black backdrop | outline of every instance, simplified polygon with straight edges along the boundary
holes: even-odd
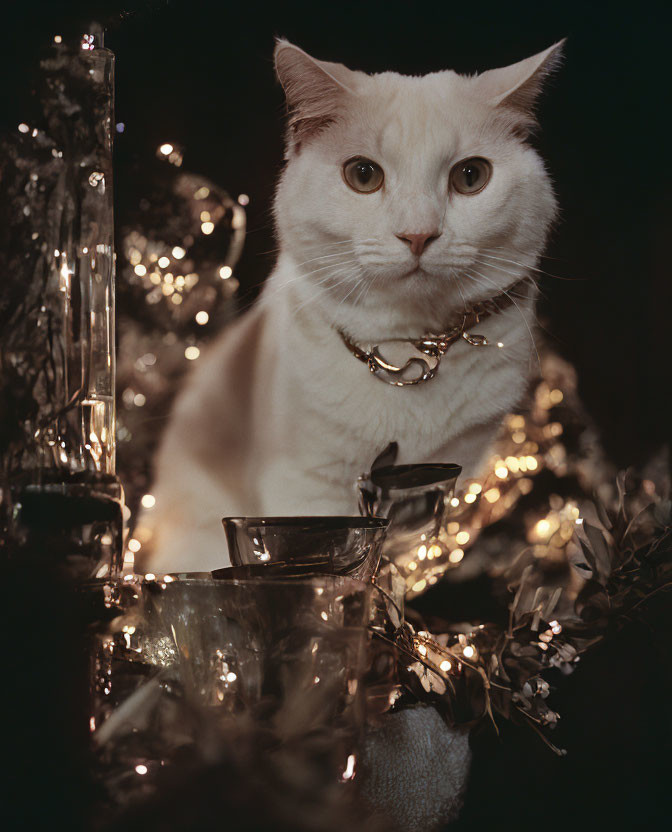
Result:
[[[13,130],[22,118],[39,47],[55,34],[79,31],[86,20],[99,19],[108,25],[107,43],[117,54],[117,119],[127,126],[117,142],[116,200],[119,220],[128,210],[134,172],[162,141],[185,146],[185,168],[205,174],[235,194],[248,192],[250,233],[239,271],[245,297],[251,298],[272,264],[271,196],[281,157],[282,97],[272,73],[273,36],[284,35],[318,57],[346,62],[354,68],[419,73],[448,67],[467,72],[513,62],[568,36],[565,66],[551,84],[542,104],[540,146],[555,180],[563,212],[543,265],[563,280],[545,278],[541,313],[552,342],[579,370],[582,395],[602,431],[609,453],[619,465],[642,463],[668,437],[672,282],[668,274],[671,176],[668,138],[669,14],[662,3],[594,4],[569,0],[563,4],[482,2],[454,3],[367,2],[250,4],[196,0],[130,0],[126,5],[94,1],[86,3],[23,2],[4,9],[0,34],[0,125]],[[554,705],[566,717],[557,742],[570,748],[570,757],[557,761],[534,737],[507,729],[503,744],[491,734],[476,739],[477,759],[461,828],[505,828],[531,821],[539,828],[636,828],[670,815],[665,769],[670,752],[668,652],[662,601],[649,626],[634,625],[604,646],[568,680],[559,680]],[[54,754],[53,771],[63,772],[42,795],[76,799],[77,789]],[[466,596],[445,591],[456,615],[473,616],[477,586]],[[19,595],[14,606],[34,627],[55,625],[41,619],[38,605],[28,616]],[[50,663],[57,680],[60,663]]]

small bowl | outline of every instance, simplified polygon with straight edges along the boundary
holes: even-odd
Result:
[[[225,531],[232,566],[272,566],[275,573],[285,567],[293,571],[345,575],[364,580],[372,578],[378,569],[382,547],[389,521],[378,517],[313,516],[297,517],[223,518],[222,523]]]

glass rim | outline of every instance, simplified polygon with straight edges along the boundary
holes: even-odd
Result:
[[[280,528],[297,527],[315,527],[316,532],[322,526],[330,526],[335,529],[387,529],[390,520],[380,517],[370,517],[355,515],[329,515],[317,516],[295,516],[241,517],[224,517],[221,521],[225,529],[230,525],[238,529],[243,529],[257,526],[268,528],[276,527]]]
[[[276,575],[268,577],[260,576],[246,577],[238,577],[227,579],[215,577],[215,573],[221,572],[226,569],[239,567],[223,567],[210,573],[165,573],[173,578],[167,585],[209,585],[217,587],[235,585],[247,588],[271,585],[316,585],[327,584],[332,585],[339,584],[348,584],[355,588],[368,590],[372,585],[371,581],[364,580],[347,575],[323,574],[316,573],[296,576],[279,577]],[[197,577],[175,578],[179,574],[189,575],[194,574],[202,575],[210,577]],[[157,580],[151,583],[166,582]]]
[[[414,464],[394,465],[380,467],[371,471],[367,478],[375,485],[382,488],[386,488],[390,491],[397,490],[405,490],[436,485],[456,479],[462,471],[462,466],[454,463],[418,463]]]

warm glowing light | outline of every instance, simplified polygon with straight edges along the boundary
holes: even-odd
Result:
[[[421,578],[421,580],[417,582],[413,585],[412,590],[414,592],[420,593],[421,592],[425,589],[427,584],[425,580]]]
[[[344,781],[350,780],[354,776],[355,770],[355,764],[356,760],[355,755],[348,755],[346,767],[341,776],[341,780]]]
[[[230,266],[222,266],[219,271],[219,274],[222,279],[228,279],[232,276],[233,272]]]
[[[173,576],[168,574],[169,575],[165,575],[163,580],[164,580],[165,583],[170,583],[174,581],[175,580]]]
[[[482,489],[482,488],[481,484],[477,483],[471,483],[469,487],[469,492],[474,493],[472,494],[477,494],[481,493]]]
[[[323,611],[322,613],[321,611],[321,618],[325,621],[329,620],[328,619],[328,616],[327,612]]]
[[[466,503],[470,504],[475,502],[477,498],[476,494],[470,492],[465,495],[464,499]]]
[[[547,519],[541,519],[536,523],[535,528],[536,533],[541,537],[547,536],[550,531],[551,525]]]
[[[141,498],[141,503],[144,508],[150,509],[155,506],[156,502],[156,498],[151,494],[146,494]]]
[[[503,348],[504,346],[503,342],[499,341],[501,342],[497,342],[497,347],[499,348]]]
[[[136,393],[133,398],[133,403],[135,406],[142,407],[146,402],[146,397],[141,393]]]
[[[249,203],[250,199],[248,195],[243,193],[239,195],[237,200],[239,204],[243,206],[247,206]]]
[[[425,545],[421,545],[418,549],[417,551],[417,555],[420,560],[424,560],[427,554],[427,548]]]
[[[236,681],[237,677],[236,673],[232,671],[231,671],[227,673],[226,677],[226,681],[229,683]]]
[[[128,542],[128,548],[131,552],[136,553],[141,549],[141,542],[135,538],[131,538]]]
[[[204,325],[208,323],[209,319],[209,315],[207,311],[202,310],[196,313],[195,318],[196,322],[200,325]]]
[[[440,546],[435,544],[430,546],[428,552],[428,558],[432,559],[433,558],[439,558],[442,554],[442,550]]]
[[[537,459],[533,456],[527,456],[526,459],[527,468],[531,471],[536,470],[538,466]]]
[[[150,582],[155,580],[157,576],[153,573],[150,572],[145,574],[145,580]]]
[[[147,272],[147,270],[145,266],[141,264],[137,264],[134,268],[136,275],[141,276],[145,276]]]
[[[200,349],[195,346],[190,346],[185,349],[185,357],[189,360],[195,360],[199,357],[200,353]]]
[[[205,222],[211,220],[211,215],[209,211],[205,210],[200,213],[200,220],[201,222]]]
[[[449,523],[448,522],[447,528],[446,526],[448,534],[454,535],[455,534],[459,531],[460,527],[458,522],[453,521]]]
[[[467,645],[463,651],[463,655],[467,658],[471,659],[470,658],[474,657],[475,653],[475,649],[470,645]]]
[[[508,456],[505,460],[506,465],[512,473],[517,473],[519,469],[519,462],[517,458],[513,456]]]
[[[417,649],[420,654],[420,655],[425,656],[427,655],[427,649],[423,644],[419,644]]]
[[[513,432],[511,437],[514,443],[518,444],[522,444],[526,439],[526,435],[523,430],[519,430]]]
[[[202,233],[206,235],[211,235],[214,230],[214,223],[209,221],[202,223],[201,228]]]
[[[499,465],[495,470],[496,476],[501,479],[505,479],[508,475],[508,471],[507,467],[503,465]]]
[[[441,662],[439,666],[442,671],[446,672],[450,671],[450,670],[452,666],[451,662],[447,660],[445,660]]]
[[[172,256],[178,260],[184,258],[186,253],[185,249],[179,246],[177,246],[172,249]]]
[[[159,258],[158,263],[159,267],[163,268],[167,268],[170,264],[170,260],[167,256],[163,256]]]
[[[460,546],[464,545],[469,542],[470,536],[469,532],[465,531],[460,531],[456,536],[456,541]]]
[[[409,570],[410,571],[414,571],[417,567],[417,563],[414,561],[410,561],[407,566],[407,567]]]
[[[558,389],[552,389],[549,394],[549,398],[552,404],[556,405],[562,402],[564,397],[562,391]]]
[[[459,498],[455,497],[452,497],[450,501],[450,505],[453,507],[455,507],[459,506]]]
[[[18,128],[19,132],[24,133],[28,133],[30,129],[28,125],[24,123],[19,123]]]
[[[139,764],[135,766],[135,771],[140,775],[146,775],[148,771],[148,769],[146,765],[142,764]]]
[[[463,559],[464,555],[464,551],[461,549],[456,549],[451,551],[449,555],[449,561],[454,564],[459,563]]]
[[[500,497],[500,492],[498,488],[492,488],[485,492],[484,497],[489,503],[493,503],[497,501]]]
[[[55,36],[54,37],[54,42],[59,44],[62,43],[62,37],[63,36],[57,35]]]
[[[159,148],[160,153],[166,156],[168,156],[172,153],[174,149],[173,145],[169,143],[164,143]]]

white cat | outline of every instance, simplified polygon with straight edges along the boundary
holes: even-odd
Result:
[[[521,399],[535,352],[533,338],[535,287],[531,278],[556,210],[552,187],[539,155],[525,140],[534,122],[532,110],[544,78],[559,62],[561,44],[511,66],[465,78],[450,70],[415,78],[388,72],[372,76],[312,58],[286,40],[276,43],[276,71],[286,93],[289,112],[286,163],[277,191],[274,211],[281,254],[258,302],[208,349],[178,399],[157,460],[152,570],[206,570],[227,565],[221,516],[357,514],[354,480],[392,440],[400,444],[398,462],[444,461],[462,464],[465,478],[479,474],[503,415]],[[495,297],[502,310],[473,327],[491,346],[472,346],[462,338],[445,353],[434,378],[409,386],[392,386],[371,372],[349,349],[343,337],[364,350],[389,338],[414,338],[448,331],[474,303]]]

